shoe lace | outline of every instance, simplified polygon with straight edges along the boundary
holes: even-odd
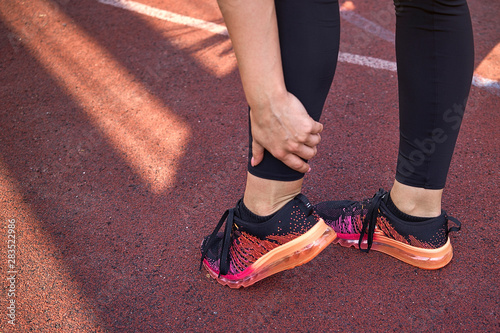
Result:
[[[364,252],[368,253],[371,248],[377,220],[379,206],[386,192],[382,189],[379,190],[374,196],[371,200],[368,208],[367,213],[364,218],[359,240],[358,245],[359,249]],[[361,246],[367,228],[368,228],[368,232],[367,248],[362,250]]]
[[[225,211],[214,230],[207,240],[205,241],[200,263],[200,270],[204,260],[209,250],[214,244],[217,239],[217,235],[225,220],[227,219],[223,237],[219,268],[219,276],[228,274],[229,268],[229,251],[231,243],[231,238],[232,230],[234,223],[234,216],[235,208],[232,208]]]
[[[449,220],[456,224],[457,225],[449,228],[448,229],[448,233],[454,231],[456,231],[454,232],[460,231],[461,227],[461,222],[457,219],[451,216],[448,216],[445,211],[445,217],[446,221],[450,221]]]

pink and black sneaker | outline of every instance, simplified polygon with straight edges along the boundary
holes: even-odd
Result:
[[[389,193],[381,189],[373,198],[360,201],[330,201],[317,204],[314,208],[316,212],[337,234],[337,238],[334,242],[346,247],[354,247],[368,253],[370,249],[385,253],[414,266],[424,269],[438,269],[443,267],[451,261],[453,254],[453,250],[448,235],[450,231],[456,231],[460,230],[461,223],[453,217],[449,217],[444,210],[440,216],[433,218],[415,218],[421,220],[413,221],[406,221],[396,216],[388,207]],[[455,223],[456,227],[447,228],[449,220]]]
[[[306,263],[314,258],[336,238],[335,232],[320,218],[314,212],[312,206],[304,195],[299,194],[276,213],[268,220],[260,223],[248,222],[241,219],[239,215],[242,200],[239,201],[236,207],[226,211],[223,215],[212,234],[204,239],[201,246],[201,264],[208,270],[209,274],[219,282],[232,288],[247,287],[271,275]],[[226,220],[224,232],[218,232]]]

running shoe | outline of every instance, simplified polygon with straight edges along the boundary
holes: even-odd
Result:
[[[368,253],[370,249],[382,252],[417,267],[424,269],[438,269],[443,267],[451,261],[453,254],[452,247],[448,236],[449,232],[460,230],[461,224],[457,219],[449,216],[443,211],[440,216],[419,222],[410,222],[402,220],[394,215],[386,206],[389,193],[380,188],[373,198],[358,202],[354,201],[332,201],[319,203],[314,207],[316,212],[337,234],[337,239],[333,242],[345,247],[354,247]],[[448,220],[454,222],[456,226],[448,228]]]
[[[271,275],[306,263],[315,257],[335,239],[336,234],[324,221],[315,214],[311,204],[304,195],[299,194],[265,222],[255,223],[244,221],[239,216],[240,207],[242,200],[237,203],[236,207],[226,211],[223,215],[212,234],[203,240],[201,246],[201,263],[208,271],[210,275],[223,285],[227,285],[232,288],[247,287]],[[219,232],[225,220],[226,222],[224,232]]]

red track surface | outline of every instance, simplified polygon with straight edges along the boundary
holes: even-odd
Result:
[[[332,245],[309,264],[273,276],[247,289],[237,290],[221,287],[199,269],[199,240],[212,230],[221,213],[242,195],[247,139],[246,108],[228,38],[87,0],[39,0],[27,1],[9,0],[0,2],[0,223],[0,263],[3,288],[0,298],[1,332],[65,332],[292,331],[500,331],[498,175],[499,133],[498,90],[473,87],[468,108],[448,180],[443,207],[463,222],[463,230],[451,237],[456,252],[452,264],[438,271],[422,271],[379,253],[366,254]],[[394,172],[397,143],[397,105],[396,78],[393,72],[340,63],[324,116],[325,132],[318,157],[314,161],[304,191],[312,201],[370,196],[380,187],[389,188]],[[500,2],[469,0],[475,28],[477,74],[495,80],[500,80],[500,38]],[[393,46],[344,21],[341,51],[394,61]],[[141,0],[151,6],[222,24],[215,1]],[[356,0],[355,12],[393,31],[389,3]],[[8,220],[16,220],[15,298],[9,296],[7,256]],[[7,323],[9,300],[15,299],[15,325]]]

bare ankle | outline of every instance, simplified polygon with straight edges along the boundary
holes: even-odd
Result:
[[[438,217],[441,213],[441,199],[443,190],[434,190],[409,186],[395,181],[390,193],[391,199],[397,208],[404,213],[412,216],[423,217]]]
[[[248,173],[246,186],[243,201],[246,207],[256,215],[265,216],[272,214],[279,210],[301,192],[302,183],[302,179],[295,181],[277,181],[260,178]]]

